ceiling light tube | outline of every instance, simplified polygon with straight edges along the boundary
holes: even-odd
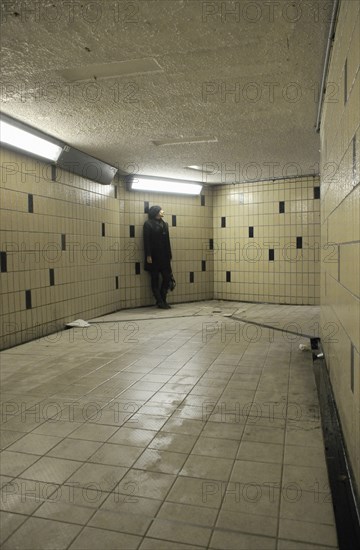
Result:
[[[180,194],[199,195],[202,189],[202,185],[195,182],[184,181],[169,179],[162,179],[141,177],[137,176],[131,183],[131,189],[136,190],[155,192]]]
[[[56,162],[62,150],[62,146],[46,139],[38,136],[31,132],[3,120],[0,120],[0,142],[5,145],[8,145],[15,148],[20,149],[25,152],[51,161]]]

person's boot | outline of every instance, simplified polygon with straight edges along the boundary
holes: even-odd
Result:
[[[161,293],[161,297],[163,302],[165,306],[165,309],[170,309],[171,307],[167,302],[166,300],[167,292],[162,290]]]
[[[155,292],[154,290],[154,296],[156,300],[156,304],[158,308],[165,309],[170,309],[164,301],[160,292],[160,290],[156,290]]]

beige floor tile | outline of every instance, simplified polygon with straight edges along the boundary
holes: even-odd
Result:
[[[71,545],[68,550],[100,550],[98,549],[107,550],[121,549],[132,550],[136,550],[141,542],[141,537],[122,533],[89,527],[86,527]]]
[[[319,491],[320,487],[315,486],[312,492],[303,491],[298,483],[294,482],[287,485],[283,484],[281,498],[280,517],[285,519],[296,520],[300,519],[306,522],[310,522],[333,525],[335,524],[334,513],[331,498],[330,489],[327,493]]]
[[[144,535],[152,521],[152,518],[132,513],[128,514],[123,512],[119,513],[115,511],[105,510],[103,509],[96,512],[94,516],[90,520],[88,524],[90,527],[94,527],[102,529],[107,529],[113,531],[119,531],[125,533],[137,535]]]
[[[135,428],[121,427],[108,441],[108,443],[112,443],[145,448],[152,440],[157,433],[155,430],[146,430]]]
[[[285,447],[284,464],[295,465],[309,467],[318,467],[326,464],[325,460],[325,456],[324,449],[320,447],[312,447],[310,448],[302,446],[294,445],[286,445]]]
[[[59,484],[64,482],[81,466],[80,462],[68,460],[49,457],[42,457],[34,464],[22,473],[22,478],[27,479]]]
[[[237,459],[239,460],[248,461],[265,462],[281,464],[283,460],[283,446],[279,444],[263,443],[259,442],[247,441],[242,441],[240,444],[239,450],[237,454]]]
[[[270,517],[262,516],[260,520],[259,516],[236,512],[232,512],[228,510],[222,509],[220,512],[217,522],[216,527],[221,530],[238,531],[245,533],[271,537],[276,537],[277,533],[277,517]]]
[[[204,425],[203,421],[196,420],[184,419],[180,418],[172,417],[163,426],[161,431],[165,432],[169,432],[188,435],[199,435]]]
[[[320,426],[311,426],[311,429],[309,430],[294,426],[295,425],[289,425],[286,432],[286,437],[285,441],[286,445],[294,445],[311,448],[312,447],[319,448],[323,449],[324,447],[322,436],[322,431]]]
[[[112,491],[126,473],[128,469],[125,467],[119,467],[104,465],[87,463],[82,466],[67,480],[67,484],[77,484],[82,487],[87,487],[106,492]]]
[[[94,453],[101,447],[102,443],[97,441],[90,441],[78,439],[65,438],[57,445],[47,453],[47,457],[52,457],[68,459],[72,460],[85,461]]]
[[[2,544],[29,516],[18,514],[14,514],[2,511],[0,511],[0,524],[1,528],[0,533],[0,544]]]
[[[168,491],[175,480],[175,476],[170,474],[131,469],[128,472],[121,481],[116,488],[116,491],[122,494],[127,494],[136,498],[137,496],[158,499],[164,499]]]
[[[131,467],[144,450],[139,447],[105,443],[93,454],[89,460],[89,462],[118,466]]]
[[[77,428],[81,426],[81,423],[72,421],[47,421],[34,430],[32,433],[38,435],[46,435],[62,437],[66,437],[71,433]]]
[[[101,510],[106,510],[115,512],[119,514],[131,514],[131,513],[151,518],[155,517],[163,501],[161,500],[147,498],[136,496],[132,494],[122,494],[116,490],[114,492],[110,493],[101,506]]]
[[[190,435],[186,434],[179,434],[168,432],[159,432],[149,444],[149,448],[161,450],[165,451],[169,451],[183,453],[189,453],[197,440],[197,436]]]
[[[2,449],[6,449],[16,441],[23,437],[24,437],[24,433],[15,431],[5,430],[7,431],[1,431],[0,434],[0,448]]]
[[[139,409],[139,414],[146,414],[154,416],[170,417],[173,414],[177,407],[177,405],[169,404],[164,404],[153,402],[148,402]]]
[[[17,549],[30,550],[47,550],[50,548],[54,550],[62,550],[69,545],[81,529],[81,526],[37,518],[29,518],[7,541],[3,546],[4,550],[13,550]]]
[[[150,528],[147,534],[148,536],[168,541],[174,541],[202,546],[206,546],[210,540],[211,532],[210,528],[189,524],[191,523],[183,523],[180,521],[171,521],[163,519],[155,519]]]
[[[61,441],[62,437],[47,436],[43,435],[27,434],[22,438],[6,449],[9,451],[23,452],[38,455],[42,455],[44,454],[54,447]]]
[[[295,484],[303,491],[308,491],[313,492],[317,491],[324,492],[328,492],[329,487],[328,472],[327,474],[326,464],[323,464],[322,467],[316,467],[312,468],[304,466],[285,465],[283,471],[283,485]]]
[[[275,427],[265,427],[261,425],[247,423],[246,428],[245,426],[243,437],[243,441],[252,441],[268,443],[279,444],[283,444],[285,435],[285,431],[281,428]]]
[[[315,546],[311,543],[305,543],[297,541],[292,540],[288,540],[278,539],[278,550],[331,550],[331,548],[337,548],[337,546],[319,545],[317,543]]]
[[[181,469],[187,457],[184,453],[178,453],[153,449],[147,449],[135,463],[133,467],[139,469],[176,475]]]
[[[207,437],[201,435],[197,442],[192,450],[192,454],[197,455],[230,459],[235,459],[239,444],[238,441],[229,439],[219,439]]]
[[[240,460],[236,460],[233,471],[231,475],[231,482],[240,482],[246,484],[255,483],[253,484],[259,485],[266,483],[270,483],[279,485],[281,477],[281,464],[260,462]]]
[[[187,393],[174,392],[170,392],[158,391],[152,398],[147,401],[147,404],[155,403],[159,403],[165,405],[165,404],[176,405],[176,406],[183,402],[187,394]]]
[[[196,506],[202,506],[219,509],[223,495],[223,488],[228,484],[224,482],[204,479],[182,477],[177,478],[166,499],[167,502],[171,502]]]
[[[236,424],[231,424],[216,422],[207,422],[201,435],[207,437],[217,438],[224,439],[229,439],[234,440],[239,442],[243,438],[244,425]]]
[[[226,550],[276,550],[276,538],[270,538],[247,534],[222,531],[218,529],[214,531],[209,548],[213,549],[224,550],[226,547]]]
[[[280,519],[279,526],[279,538],[294,540],[302,542],[332,546],[337,547],[337,538],[335,526],[326,525],[319,523],[314,523],[284,519]]]
[[[41,505],[32,516],[41,518],[77,524],[85,525],[94,513],[94,508],[87,506],[77,506],[69,502],[61,502],[54,500],[48,500]]]
[[[263,516],[274,518],[278,518],[279,508],[280,492],[273,483],[250,483],[230,482],[219,488],[223,494],[222,510],[233,512],[240,514],[254,515],[258,517],[260,522]],[[211,486],[208,491],[211,492],[212,488]],[[216,486],[214,490],[218,489]]]
[[[177,542],[173,542],[146,537],[143,541],[138,550],[198,550],[203,547],[184,544]]]
[[[229,479],[234,462],[234,460],[230,459],[194,455],[190,455],[183,467],[179,475],[189,477],[194,477],[215,480],[225,481]]]
[[[39,459],[38,455],[7,451],[3,451],[0,456],[0,469],[2,475],[13,476],[15,477],[19,475],[32,464]]]
[[[118,429],[116,426],[100,425],[89,423],[85,423],[78,428],[68,436],[74,439],[81,439],[93,441],[104,442],[108,440]]]
[[[197,506],[192,506],[184,504],[165,502],[161,508],[157,516],[160,519],[174,520],[186,523],[205,526],[206,527],[213,527],[217,517],[217,510],[209,508]]]
[[[169,313],[149,309],[120,311],[111,315],[114,321],[134,319],[141,329],[138,342],[114,343],[112,331],[95,346],[81,338],[81,331],[73,330],[75,339],[70,347],[59,343],[49,347],[42,340],[25,344],[19,356],[16,348],[3,355],[13,362],[6,363],[5,382],[12,391],[3,396],[6,402],[27,403],[26,415],[12,416],[1,434],[4,470],[1,506],[7,540],[16,548],[76,549],[193,550],[199,548],[274,550],[280,513],[280,534],[277,550],[335,548],[334,519],[327,481],[322,435],[317,408],[317,398],[310,356],[298,352],[298,345],[286,340],[283,334],[262,327],[260,340],[253,343],[231,337],[223,341],[220,332],[207,342],[203,338],[203,322],[223,321],[224,312],[242,311],[238,302],[211,301],[200,304],[179,304]],[[267,314],[280,322],[290,310],[284,306],[261,306],[256,315]],[[67,530],[78,529],[67,541],[61,541],[60,528]],[[296,320],[307,315],[308,308],[298,308],[294,313]],[[240,327],[240,322],[226,319],[228,324]],[[241,304],[246,313],[254,304]],[[212,313],[218,305],[220,313]]]
[[[124,425],[124,427],[140,429],[155,431],[159,430],[168,420],[168,416],[160,416],[145,414],[136,414],[129,419]]]

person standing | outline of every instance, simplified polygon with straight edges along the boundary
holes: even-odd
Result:
[[[151,279],[151,288],[156,301],[157,307],[168,310],[171,306],[167,303],[166,298],[172,273],[170,262],[172,258],[171,246],[170,243],[168,223],[164,221],[164,212],[160,206],[156,205],[150,208],[148,214],[148,220],[145,221],[143,228],[143,234],[145,258],[145,270],[149,272]],[[160,275],[161,277],[161,285],[160,282]]]

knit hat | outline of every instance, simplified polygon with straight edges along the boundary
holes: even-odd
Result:
[[[153,219],[158,215],[162,208],[156,204],[149,209],[148,216],[151,219]]]

